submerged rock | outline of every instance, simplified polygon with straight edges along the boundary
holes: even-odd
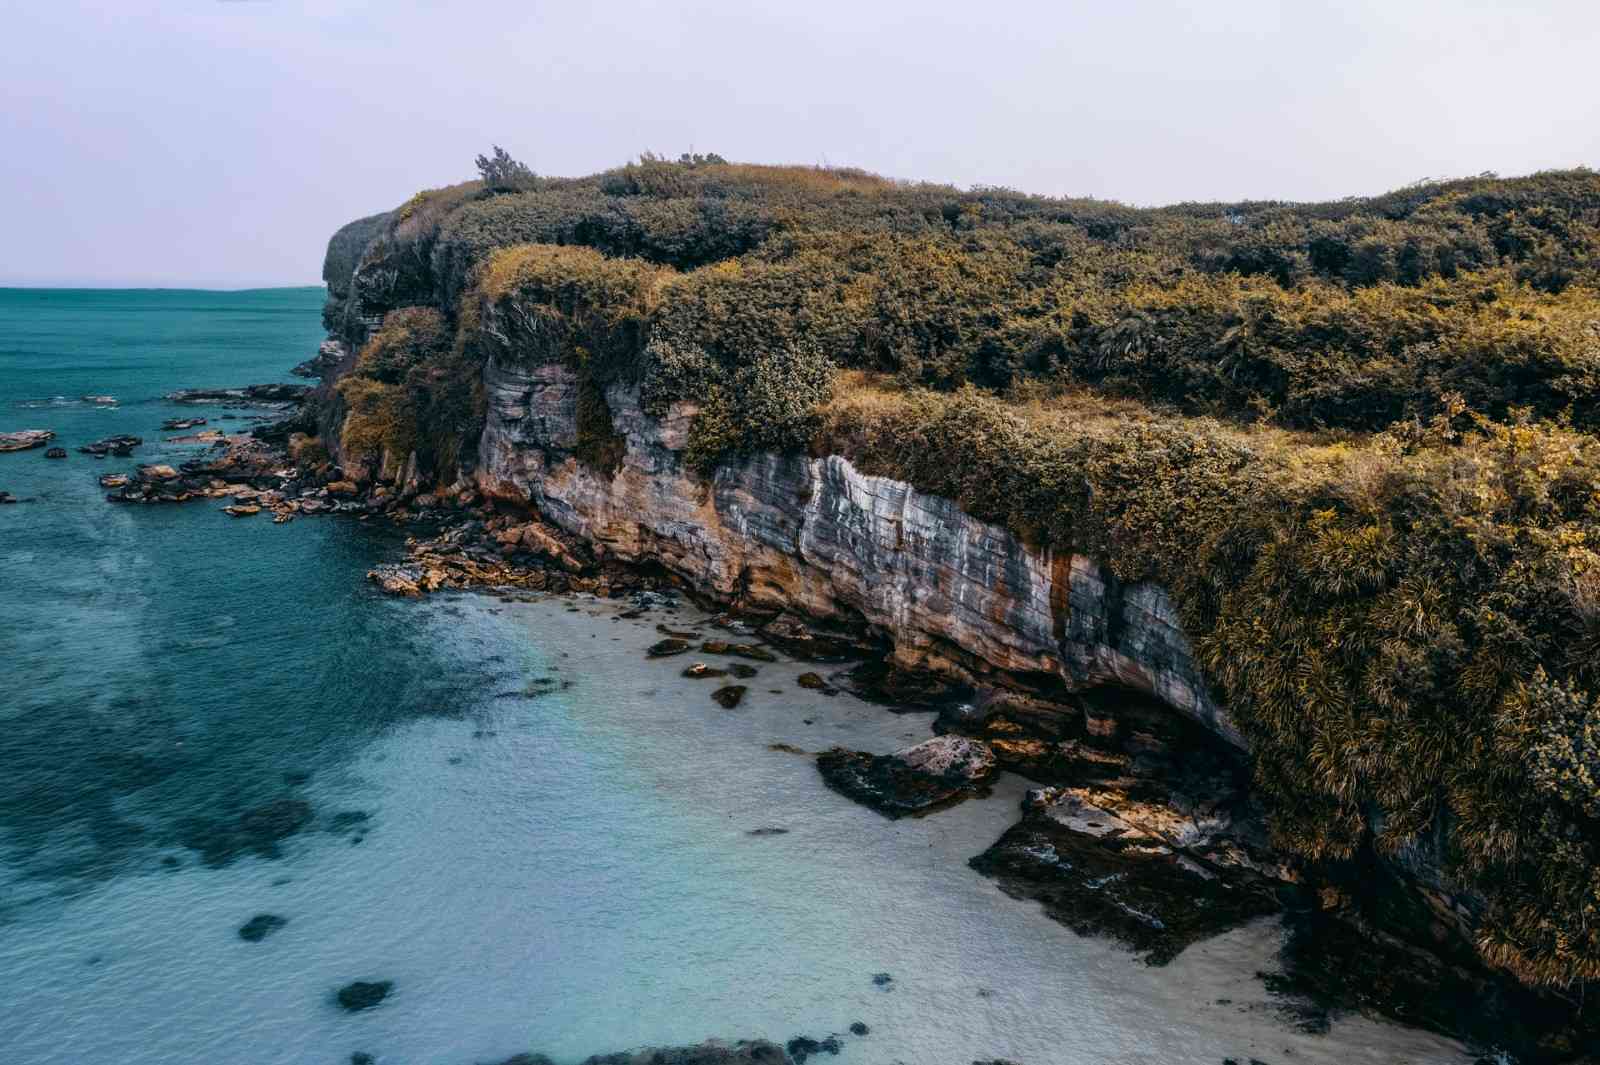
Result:
[[[725,709],[734,709],[739,705],[748,689],[746,685],[726,685],[712,692],[712,698]]]
[[[7,491],[0,490],[0,505],[13,504],[19,502],[17,498]]]
[[[765,1040],[740,1041],[729,1045],[715,1039],[698,1045],[683,1047],[649,1047],[641,1050],[594,1056],[585,1060],[581,1065],[785,1065],[787,1060],[782,1047]],[[536,1055],[526,1061],[529,1065],[540,1062],[542,1056]],[[515,1059],[501,1065],[526,1065]]]
[[[283,927],[288,923],[288,919],[277,915],[269,914],[258,914],[251,919],[238,929],[238,935],[241,939],[251,942],[259,942],[272,933]]]
[[[163,432],[182,431],[207,425],[207,418],[175,418],[163,421],[160,427]]]
[[[21,430],[9,432],[0,433],[0,452],[7,452],[25,450],[42,446],[57,435],[51,430]]]
[[[646,651],[647,657],[654,658],[671,656],[683,653],[689,650],[689,645],[685,640],[674,637],[669,637],[652,644]]]
[[[809,1057],[825,1053],[836,1056],[842,1051],[842,1043],[838,1038],[831,1035],[821,1041],[804,1036],[799,1036],[789,1040],[786,1046],[787,1053],[796,1065],[803,1065]]]
[[[268,859],[279,857],[279,844],[303,829],[312,821],[313,813],[309,802],[295,798],[283,798],[249,810],[231,821],[193,819],[185,823],[180,841],[189,848],[200,852],[203,861],[210,866],[222,866],[250,852]]]
[[[818,767],[826,783],[836,791],[891,818],[926,813],[979,793],[996,771],[996,758],[987,744],[961,736],[939,736],[888,755],[876,755],[836,747],[818,756]]]
[[[44,454],[46,459],[64,459],[69,456],[65,448],[57,446],[48,448]]]
[[[363,1011],[379,1005],[393,989],[393,981],[357,981],[346,985],[338,990],[335,997],[339,1006],[349,1012]]]
[[[731,663],[728,667],[728,672],[733,676],[740,679],[749,679],[755,677],[759,671],[757,667],[741,663]]]

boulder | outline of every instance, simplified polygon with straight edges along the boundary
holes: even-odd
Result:
[[[893,819],[908,815],[918,815],[961,801],[981,791],[997,770],[996,758],[987,743],[961,736],[939,736],[888,755],[875,755],[836,747],[818,756],[818,767],[828,787]]]
[[[712,699],[726,709],[734,709],[739,705],[748,689],[746,685],[726,685],[712,692]]]
[[[81,453],[89,454],[96,457],[118,456],[125,457],[131,454],[133,449],[143,443],[142,438],[130,435],[117,435],[80,446],[77,450]]]
[[[647,657],[654,658],[665,657],[685,653],[689,648],[689,644],[682,639],[669,637],[652,644],[646,651]]]

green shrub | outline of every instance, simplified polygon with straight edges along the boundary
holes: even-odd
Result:
[[[384,318],[382,326],[372,335],[359,353],[355,370],[357,374],[390,384],[401,383],[413,368],[445,351],[450,346],[451,338],[442,315],[436,309],[425,307],[408,307],[389,312]]]

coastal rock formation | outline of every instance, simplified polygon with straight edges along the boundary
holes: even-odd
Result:
[[[818,767],[826,783],[833,789],[891,818],[925,813],[979,793],[996,772],[997,760],[986,743],[956,735],[942,735],[905,749],[883,756],[835,748],[818,755]]]
[[[329,338],[320,344],[316,355],[296,365],[290,372],[296,376],[310,378],[321,378],[334,371],[348,355],[348,349],[341,341]]]
[[[1003,674],[1049,690],[1072,691],[1113,684],[1150,694],[1242,750],[1245,743],[1224,708],[1212,701],[1168,595],[1155,585],[1124,585],[1089,558],[1033,551],[1005,530],[973,519],[948,500],[919,493],[904,483],[860,473],[846,458],[761,455],[718,469],[709,480],[696,476],[683,458],[694,406],[680,402],[659,420],[642,411],[636,390],[618,384],[605,393],[613,424],[626,445],[620,467],[609,477],[577,459],[578,382],[572,371],[555,364],[526,369],[491,360],[484,377],[490,403],[475,476],[478,489],[491,497],[537,507],[546,518],[619,560],[658,563],[718,595],[756,609],[799,611],[812,618],[870,627],[892,642],[894,665],[972,681]]]
[[[26,450],[43,446],[56,435],[53,431],[32,429],[0,433],[0,452],[6,452]]]
[[[221,404],[232,407],[293,405],[301,402],[312,392],[312,385],[269,383],[249,385],[238,388],[210,389],[182,389],[163,396],[168,401],[187,404]]]
[[[98,457],[110,456],[125,457],[131,454],[133,449],[143,444],[142,438],[131,435],[117,435],[77,447],[78,452]]]

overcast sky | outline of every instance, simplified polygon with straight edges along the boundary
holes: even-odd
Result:
[[[327,236],[344,221],[396,205],[416,190],[472,177],[472,156],[497,141],[544,174],[585,174],[641,152],[713,151],[743,161],[850,164],[893,176],[1153,203],[1244,198],[1319,199],[1383,191],[1421,178],[1600,164],[1600,1],[1342,0],[1123,0],[941,3],[936,0],[706,0],[702,2],[307,0],[0,0],[0,283],[200,284],[218,286],[316,282]]]

